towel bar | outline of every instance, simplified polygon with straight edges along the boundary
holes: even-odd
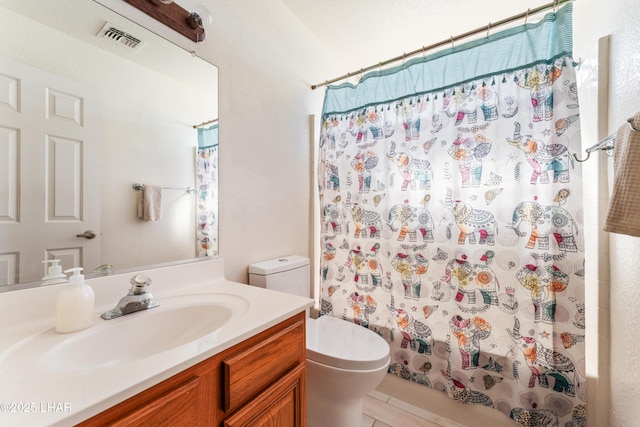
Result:
[[[195,188],[190,186],[188,187],[178,187],[164,186],[161,188],[171,190],[180,190],[185,191],[190,194],[195,193]],[[139,191],[145,190],[144,189],[144,185],[140,183],[134,183],[132,186],[134,190]]]
[[[576,161],[580,162],[584,162],[588,160],[592,152],[597,151],[605,151],[609,157],[613,156],[613,151],[615,144],[616,135],[615,133],[608,136],[596,144],[586,149],[587,156],[583,159],[579,159],[575,153],[572,153]],[[634,124],[634,117],[627,119],[627,123],[631,130],[634,131],[640,132],[640,129],[636,128]]]

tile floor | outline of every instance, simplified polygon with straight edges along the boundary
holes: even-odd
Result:
[[[374,390],[364,399],[363,406],[363,413],[360,427],[466,427],[461,424],[449,420],[388,396],[384,394]]]

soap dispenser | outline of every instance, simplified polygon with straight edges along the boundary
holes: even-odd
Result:
[[[47,263],[51,263],[47,271],[47,273],[41,280],[65,279],[68,277],[62,272],[62,267],[59,265],[60,261],[59,259],[53,259],[49,260],[45,260],[41,262],[45,264]]]
[[[73,273],[69,278],[69,285],[61,291],[58,297],[56,307],[56,321],[55,330],[59,333],[66,333],[73,332],[85,329],[92,324],[95,305],[95,297],[93,289],[84,282],[84,275],[80,274],[82,268],[78,267],[65,270],[65,273]]]

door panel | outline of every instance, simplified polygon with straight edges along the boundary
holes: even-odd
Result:
[[[100,137],[99,94],[97,90],[86,85],[0,57],[0,237],[0,285],[39,280],[44,276],[47,267],[40,261],[60,255],[63,269],[81,265],[88,273],[98,266],[100,261]],[[94,230],[98,236],[93,240],[75,236],[89,229]]]

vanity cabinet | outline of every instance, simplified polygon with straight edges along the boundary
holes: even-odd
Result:
[[[301,427],[305,425],[306,350],[305,341],[305,313],[302,312],[156,385],[81,423],[80,426],[193,426],[240,427],[244,426],[279,427]]]

